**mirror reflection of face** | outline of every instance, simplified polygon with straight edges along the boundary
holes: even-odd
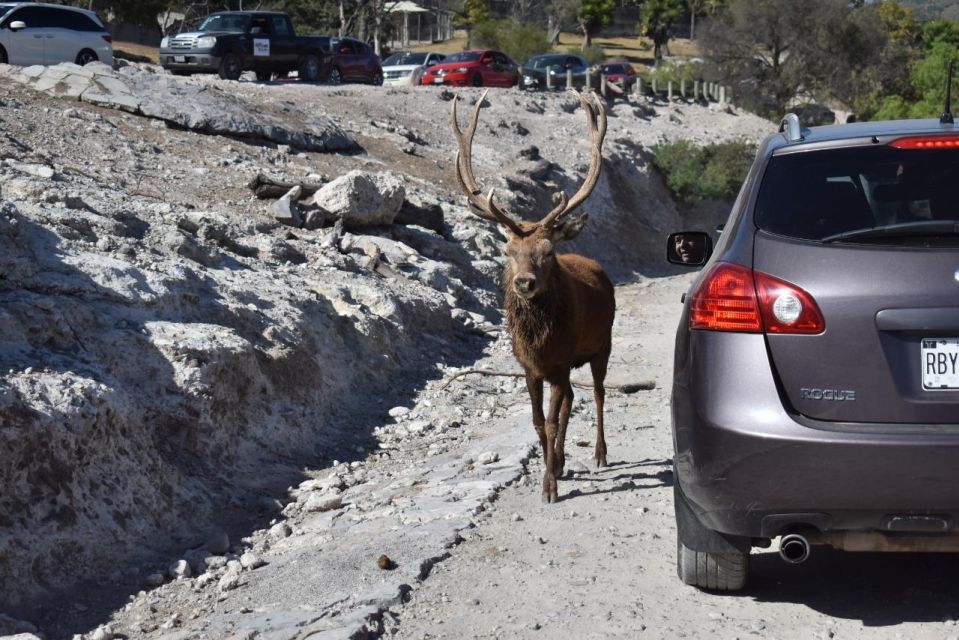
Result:
[[[694,261],[698,253],[697,249],[699,248],[700,240],[694,236],[683,234],[677,234],[674,238],[674,245],[676,254],[682,262],[687,263]]]

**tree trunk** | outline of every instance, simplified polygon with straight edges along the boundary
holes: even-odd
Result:
[[[581,48],[584,51],[592,45],[592,39],[590,30],[585,24],[581,23],[581,29],[583,33],[583,40]]]
[[[551,46],[557,46],[559,43],[559,39],[562,28],[562,20],[553,15],[549,15],[547,19],[547,34],[548,40]]]
[[[345,4],[345,0],[339,0],[339,12],[340,24],[338,33],[339,37],[344,37],[346,34],[346,25]]]
[[[691,18],[690,19],[690,39],[695,41],[695,11],[691,11],[690,14]]]

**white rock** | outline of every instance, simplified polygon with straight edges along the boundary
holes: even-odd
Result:
[[[286,522],[281,522],[272,526],[269,531],[269,536],[273,539],[280,539],[285,538],[291,535],[292,531],[291,527]]]
[[[147,576],[146,581],[147,584],[154,587],[159,586],[165,583],[165,576],[161,573],[155,573]]]
[[[341,218],[347,227],[360,227],[392,224],[403,203],[406,193],[402,179],[394,174],[387,172],[373,174],[357,170],[353,170],[320,188],[314,196],[314,203]]]
[[[255,569],[264,565],[265,563],[257,554],[250,552],[246,552],[241,556],[240,561],[243,568],[248,569]]]
[[[303,507],[306,512],[324,512],[340,508],[342,505],[342,498],[340,495],[331,493],[324,493],[320,494],[313,494],[308,498]]]
[[[90,640],[111,640],[115,637],[115,633],[110,625],[100,625],[90,636]]]
[[[399,419],[404,417],[409,414],[411,410],[409,408],[401,406],[397,406],[389,409],[389,416],[395,419]]]
[[[170,565],[168,569],[168,573],[170,577],[175,579],[181,577],[188,578],[192,576],[192,571],[191,566],[188,561],[184,559],[180,559]]]
[[[478,456],[478,462],[483,465],[490,464],[497,462],[500,458],[498,452],[484,452]]]
[[[227,591],[235,589],[239,585],[240,579],[239,573],[228,572],[220,578],[218,585],[219,591]]]

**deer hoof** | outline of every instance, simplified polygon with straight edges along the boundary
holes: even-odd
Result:
[[[608,466],[605,454],[601,454],[603,455],[598,455],[594,458],[597,468],[600,468]]]
[[[544,478],[542,498],[544,503],[548,504],[558,502],[558,497],[557,484],[555,478],[548,472]]]

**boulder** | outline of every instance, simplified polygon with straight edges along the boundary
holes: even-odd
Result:
[[[314,204],[343,220],[345,227],[351,228],[388,225],[393,223],[403,204],[406,192],[402,179],[391,172],[371,173],[354,170],[321,187],[314,196]]]

